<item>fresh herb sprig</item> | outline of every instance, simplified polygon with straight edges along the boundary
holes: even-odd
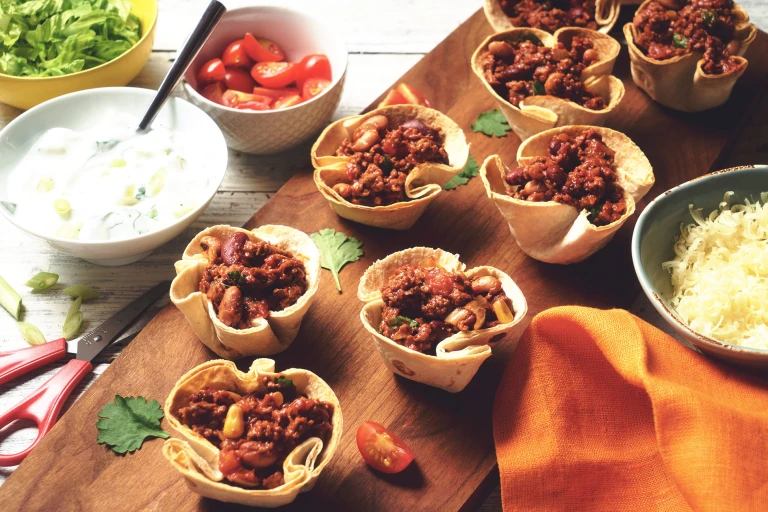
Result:
[[[311,238],[318,248],[321,256],[321,266],[326,269],[332,272],[338,292],[342,292],[339,276],[339,272],[346,264],[358,261],[363,255],[362,242],[353,237],[348,237],[345,233],[335,231],[334,229],[326,228],[310,235]]]
[[[124,454],[139,449],[147,438],[152,437],[167,439],[170,434],[166,431],[160,428],[160,422],[163,417],[163,412],[156,400],[148,400],[142,396],[136,397],[124,397],[118,394],[114,401],[102,407],[98,415],[100,419],[96,424],[99,431],[97,439],[99,444],[107,444],[115,453]]]
[[[474,157],[470,154],[467,162],[463,169],[448,182],[443,187],[444,190],[451,190],[455,189],[459,186],[467,184],[471,178],[476,177],[479,171],[479,167]]]
[[[471,126],[472,131],[482,133],[488,136],[505,137],[511,129],[506,119],[500,110],[496,109],[482,113],[478,116],[475,122]]]

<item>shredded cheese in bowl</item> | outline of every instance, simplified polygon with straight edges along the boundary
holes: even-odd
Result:
[[[675,258],[662,264],[671,274],[673,294],[670,302],[681,318],[693,331],[721,341],[752,348],[768,349],[768,193],[761,193],[759,203],[746,200],[744,204],[729,206],[733,192],[727,192],[718,208],[705,218],[700,210],[688,205],[695,223],[681,226],[681,234],[675,241]]]

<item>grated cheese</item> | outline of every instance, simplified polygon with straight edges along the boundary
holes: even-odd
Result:
[[[701,210],[688,205],[695,223],[681,227],[681,235],[675,239],[675,258],[662,264],[670,272],[673,289],[671,304],[689,327],[697,332],[718,340],[747,347],[768,349],[768,193],[761,193],[761,201],[729,206],[733,192],[728,192],[717,209],[704,218]]]

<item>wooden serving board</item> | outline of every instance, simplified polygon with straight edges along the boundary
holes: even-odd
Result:
[[[634,221],[630,221],[607,247],[581,265],[548,266],[520,253],[498,211],[486,196],[480,180],[441,195],[412,229],[406,232],[389,232],[355,224],[338,218],[315,188],[308,163],[306,171],[296,175],[247,223],[247,228],[269,223],[285,224],[310,233],[329,226],[363,240],[366,257],[341,271],[344,293],[337,294],[330,274],[324,271],[320,289],[297,338],[286,352],[275,356],[278,370],[294,367],[310,369],[326,380],[341,400],[345,427],[341,446],[312,491],[301,495],[288,509],[335,510],[455,510],[472,508],[494,482],[496,466],[491,423],[491,404],[500,375],[528,321],[538,312],[557,305],[580,304],[602,308],[629,307],[640,292],[631,264],[629,245]],[[187,489],[182,478],[161,455],[161,440],[151,440],[133,455],[117,456],[96,442],[97,411],[117,394],[149,396],[163,402],[177,379],[191,368],[214,356],[197,340],[179,312],[172,305],[164,310],[101,376],[0,489],[2,510],[218,510],[238,508],[199,497]],[[385,367],[358,318],[361,305],[355,294],[360,275],[373,261],[395,251],[421,244],[459,253],[467,266],[493,265],[509,273],[527,295],[530,316],[508,338],[493,347],[493,353],[464,392],[451,394],[392,375]],[[681,114],[657,105],[631,83],[627,51],[623,50],[614,73],[625,81],[626,97],[608,125],[629,135],[645,151],[655,169],[657,183],[645,201],[675,185],[712,170],[732,145],[750,108],[762,97],[768,73],[768,35],[761,33],[748,52],[749,67],[726,106],[702,114]],[[422,89],[438,108],[464,127],[478,163],[494,152],[512,163],[519,141],[513,134],[501,139],[471,133],[470,126],[478,114],[495,106],[470,70],[469,57],[491,30],[480,10],[405,75],[402,80]],[[416,461],[400,475],[381,475],[367,468],[359,455],[354,438],[357,427],[365,420],[374,420],[391,428],[416,451]],[[240,367],[246,369],[251,360],[241,360]]]

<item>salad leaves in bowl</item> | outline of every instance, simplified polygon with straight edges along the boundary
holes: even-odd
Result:
[[[21,109],[27,109],[47,100],[67,93],[89,88],[126,85],[137,75],[148,59],[153,45],[157,11],[157,0],[3,0],[0,4],[0,101]]]

